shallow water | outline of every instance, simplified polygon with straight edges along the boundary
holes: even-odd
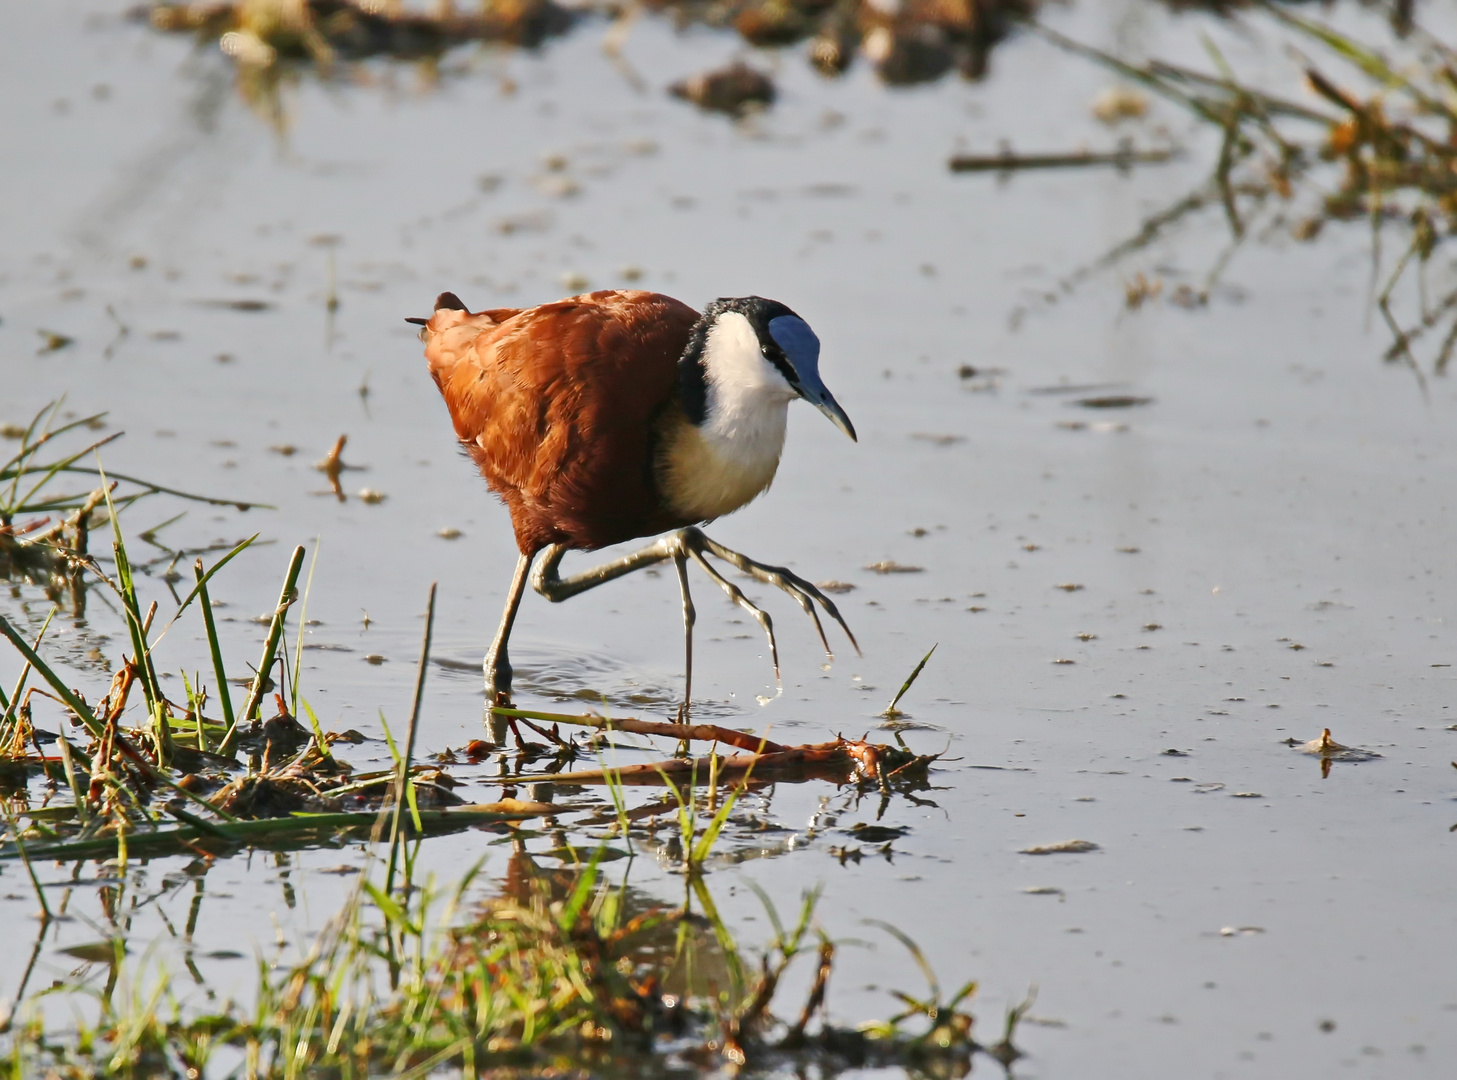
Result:
[[[888,918],[920,941],[948,985],[979,977],[983,1025],[1038,984],[1018,1076],[1448,1076],[1457,1063],[1457,956],[1452,604],[1454,388],[1378,362],[1387,340],[1368,310],[1369,236],[1360,226],[1331,227],[1311,245],[1277,238],[1242,248],[1207,308],[1124,307],[1124,282],[1138,272],[1197,285],[1228,237],[1216,206],[1166,241],[1048,303],[1058,284],[1205,178],[1218,142],[1157,102],[1136,137],[1162,124],[1189,152],[1175,164],[1132,171],[953,177],[944,162],[957,149],[1054,149],[1113,141],[1086,108],[1108,76],[1025,35],[997,49],[989,80],[887,92],[862,68],[826,83],[792,51],[776,59],[780,103],[745,125],[694,112],[661,88],[736,53],[732,37],[640,21],[624,50],[642,90],[602,54],[600,23],[534,53],[452,53],[434,84],[412,68],[370,64],[356,86],[303,81],[287,93],[288,130],[278,136],[236,97],[225,58],[118,18],[119,3],[13,4],[0,13],[0,122],[11,148],[0,176],[0,422],[19,422],[62,393],[78,415],[109,409],[108,466],[180,487],[275,505],[249,514],[194,508],[165,534],[176,544],[264,537],[218,580],[231,656],[253,656],[291,546],[319,546],[303,692],[326,725],[378,733],[407,716],[428,582],[441,584],[422,750],[457,746],[480,733],[479,657],[494,628],[515,554],[505,516],[459,454],[406,316],[449,287],[473,307],[544,302],[579,288],[627,285],[623,270],[692,304],[753,291],[789,302],[823,338],[823,374],[861,433],[853,445],[809,409],[795,408],[780,478],[765,498],[711,528],[720,541],[813,578],[854,582],[843,606],[863,646],[824,670],[813,634],[787,599],[755,590],[777,619],[785,674],[778,697],[758,629],[700,581],[696,690],[717,720],[797,742],[875,731],[888,698],[933,642],[940,647],[905,702],[917,751],[949,750],[923,806],[894,800],[879,824],[908,828],[888,859],[867,843],[858,862],[837,857],[878,801],[788,784],[754,806],[789,829],[761,850],[736,837],[710,883],[749,942],[765,932],[751,880],[788,908],[802,889],[824,881],[821,920],[834,935],[874,939],[863,918]],[[565,691],[664,718],[681,681],[676,587],[670,575],[630,579],[555,608],[529,595],[512,642],[527,701],[550,707]],[[303,945],[347,888],[348,850],[232,859],[210,871],[194,955],[220,993],[249,983],[251,965],[211,954]],[[1050,11],[1049,22],[1080,39],[1198,63],[1204,28],[1244,64],[1285,71],[1279,48],[1205,20],[1129,2]],[[829,1002],[841,1020],[886,1013],[881,987],[917,988],[911,961],[882,937],[875,951],[844,948]],[[180,858],[134,868],[138,938],[181,924],[193,893]],[[117,652],[119,623],[96,603],[89,622],[55,638],[88,693],[105,688],[86,648]],[[96,888],[80,885],[35,977],[43,983],[76,966],[54,947],[95,939]],[[1284,744],[1323,730],[1383,756],[1330,771]],[[425,861],[446,875],[484,853],[504,872],[505,852],[475,833],[425,846]],[[33,902],[18,866],[2,867],[0,915],[23,943]],[[345,431],[347,503],[310,466]],[[170,670],[206,668],[202,642],[174,633],[159,661]],[[7,617],[37,625],[49,606],[35,589],[14,589],[0,604]],[[1079,407],[1080,385],[1152,400],[1123,410]],[[0,952],[0,997],[10,996],[30,952],[23,944]],[[157,500],[128,512],[133,534],[181,510]],[[667,897],[680,885],[637,859],[636,883]],[[1078,838],[1098,852],[1033,856],[1019,850]],[[75,337],[71,348],[37,355],[39,329]],[[883,577],[861,568],[886,558],[924,571]],[[231,311],[216,300],[266,300],[263,311]],[[482,774],[461,794],[494,798]],[[339,308],[327,314],[332,257]]]

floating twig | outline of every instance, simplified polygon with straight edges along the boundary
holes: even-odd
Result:
[[[1171,148],[1141,150],[1127,146],[1108,152],[1085,151],[1019,154],[1007,149],[992,155],[955,155],[948,162],[951,172],[1005,172],[1063,168],[1109,166],[1124,169],[1136,164],[1152,164],[1169,162],[1179,156],[1179,151]]]
[[[495,707],[491,710],[496,715],[525,720],[531,719],[644,735],[656,735],[681,741],[719,742],[754,752],[779,753],[788,748],[753,733],[709,724],[685,724],[625,718],[609,718],[590,714],[562,714]]]

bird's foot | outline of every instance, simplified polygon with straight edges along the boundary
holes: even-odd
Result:
[[[501,715],[495,712],[495,706],[489,702],[486,706],[484,719],[488,734],[490,743],[495,746],[503,748],[507,746],[507,740],[511,730],[512,719]]]
[[[833,661],[833,655],[815,605],[819,603],[827,614],[839,624],[856,650],[860,654],[858,643],[834,602],[816,586],[785,568],[759,562],[714,541],[696,527],[680,531],[678,538],[683,547],[729,598],[754,616],[766,633],[777,680],[779,676],[777,645],[770,616],[747,598],[739,588],[724,577],[704,557],[709,554],[733,566],[758,581],[775,586],[795,600],[812,620],[827,655]]]
[[[514,670],[507,656],[503,643],[497,641],[483,659],[483,670],[487,694],[494,699],[498,695],[504,695],[509,698],[514,674]]]
[[[485,721],[494,741],[504,746],[506,729],[510,719],[500,716],[493,711],[498,708],[514,708],[511,689],[513,671],[504,656],[488,656],[484,662],[485,684]]]

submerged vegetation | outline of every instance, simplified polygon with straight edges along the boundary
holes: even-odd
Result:
[[[21,450],[6,467],[7,574],[21,587],[106,592],[125,627],[127,648],[104,692],[88,698],[46,655],[50,619],[28,636],[0,615],[0,635],[21,662],[20,678],[0,691],[0,863],[27,876],[38,903],[39,933],[15,999],[0,1002],[0,1056],[17,1076],[423,1075],[429,1072],[683,1074],[721,1067],[844,1069],[896,1064],[937,1076],[964,1075],[978,1050],[1010,1063],[1017,1011],[992,1047],[973,1037],[972,982],[947,997],[915,943],[890,926],[929,979],[925,994],[897,994],[904,1008],[885,1021],[853,1029],[835,1025],[825,1009],[838,944],[816,922],[817,893],[807,895],[792,926],[760,894],[774,934],[751,959],[719,915],[706,878],[721,838],[744,823],[739,800],[776,782],[825,780],[889,799],[924,789],[934,756],[853,739],[802,747],[719,726],[497,708],[490,737],[418,763],[416,745],[434,620],[432,587],[413,705],[402,742],[384,729],[393,767],[364,772],[342,757],[359,733],[324,731],[299,688],[301,633],[289,651],[288,615],[308,602],[303,548],[291,552],[276,607],[266,621],[261,654],[240,699],[232,691],[208,585],[254,538],[235,544],[209,567],[195,557],[191,584],[164,625],[137,593],[140,573],[117,517],[126,502],[169,489],[132,479],[133,494],[117,498],[118,478],[79,464],[97,445],[41,462],[47,447],[89,421],[53,427],[53,406],[20,435]],[[126,899],[138,862],[182,856],[198,889],[183,936],[190,942],[209,867],[243,851],[341,845],[363,843],[349,898],[292,961],[261,961],[249,994],[221,1002],[183,950],[192,988],[150,947],[133,953]],[[70,865],[73,883],[88,862],[98,865],[108,926],[101,942],[62,949],[82,966],[26,995],[49,932],[72,915],[48,898],[48,867]],[[428,835],[467,829],[494,830],[512,853],[498,892],[480,888],[480,864],[446,885],[417,869]],[[602,869],[657,836],[661,821],[670,825],[661,853],[685,883],[678,903],[656,903]],[[213,671],[180,676],[186,700],[173,701],[159,677],[159,644],[183,615],[196,619]],[[613,735],[663,737],[679,744],[679,755],[635,765],[569,770],[572,760],[614,748]],[[499,801],[469,805],[453,793],[448,764],[496,760]],[[812,972],[804,1003],[786,1020],[771,1011],[787,968],[799,958]],[[144,570],[179,586],[177,551]],[[88,493],[53,494],[56,478],[88,474]],[[99,527],[110,531],[109,568],[87,546]],[[627,788],[648,783],[667,795],[630,806]],[[687,756],[692,741],[731,745],[738,753]],[[31,515],[64,511],[70,514],[58,530]],[[545,834],[558,846],[533,855],[526,841]],[[561,735],[562,725],[593,729],[583,742]],[[588,784],[606,788],[608,800],[582,797]],[[37,712],[59,719],[55,732],[37,725]],[[516,798],[526,784],[539,802]],[[885,848],[900,831],[883,828]]]

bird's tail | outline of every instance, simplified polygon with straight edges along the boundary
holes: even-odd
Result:
[[[488,311],[472,314],[455,294],[445,291],[437,298],[433,315],[429,319],[413,317],[405,320],[421,327],[419,335],[425,346],[425,355],[432,374],[438,383],[442,383],[459,362],[470,350],[477,336],[482,330],[495,325],[514,312]]]

